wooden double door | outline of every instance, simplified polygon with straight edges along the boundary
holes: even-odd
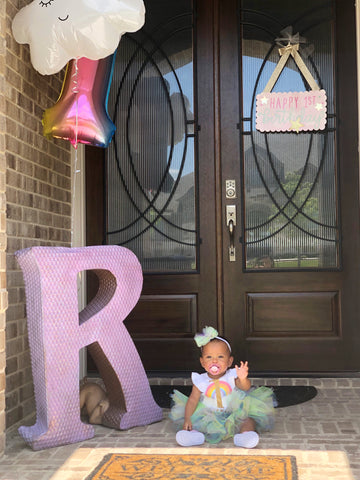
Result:
[[[145,27],[135,34],[124,36],[119,45],[108,107],[118,131],[107,150],[87,148],[87,244],[120,244],[135,251],[144,268],[144,286],[140,301],[126,321],[147,371],[174,374],[199,369],[198,354],[192,336],[206,325],[212,325],[231,341],[236,361],[248,360],[252,374],[351,373],[360,369],[360,335],[359,302],[360,295],[359,194],[355,19],[354,4],[349,0],[288,2],[284,0],[204,0],[190,1],[148,0]],[[262,93],[280,58],[279,48],[297,43],[307,68],[327,97],[327,122],[324,130],[260,132],[256,127],[256,95]],[[312,92],[306,80],[290,56],[272,92]]]

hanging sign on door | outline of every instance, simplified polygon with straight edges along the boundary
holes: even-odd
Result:
[[[316,91],[276,93],[264,93],[257,95],[256,116],[256,126],[259,131],[264,132],[285,132],[287,131],[299,133],[300,131],[323,130],[326,124],[326,107],[327,103],[325,90],[320,90]]]
[[[298,133],[304,131],[324,130],[326,125],[327,100],[325,90],[321,90],[302,59],[299,53],[299,43],[291,43],[290,38],[286,47],[279,48],[279,53],[281,57],[263,92],[256,96],[256,128],[262,132],[294,132]],[[308,83],[311,89],[310,91],[276,93],[271,92],[278,78],[291,55],[293,57],[300,71]],[[299,38],[298,35],[291,38]]]

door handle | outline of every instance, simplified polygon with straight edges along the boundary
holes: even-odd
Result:
[[[230,236],[233,237],[234,229],[234,224],[233,220],[230,220],[228,225],[229,229]]]
[[[226,223],[228,227],[230,240],[229,249],[229,261],[232,262],[236,261],[236,253],[234,243],[234,234],[236,223],[236,206],[234,205],[226,205]]]

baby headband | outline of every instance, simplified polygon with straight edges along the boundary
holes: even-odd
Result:
[[[218,333],[216,329],[210,326],[206,326],[202,331],[202,333],[197,333],[194,338],[195,341],[198,347],[202,347],[209,343],[212,339],[217,339],[224,342],[228,347],[231,354],[231,348],[229,342],[223,338],[218,336]]]

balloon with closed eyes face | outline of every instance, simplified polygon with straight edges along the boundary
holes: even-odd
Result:
[[[57,73],[68,63],[67,69],[61,94],[56,104],[45,112],[43,120],[45,135],[66,139],[76,146],[77,142],[94,144],[100,146],[107,146],[114,132],[115,128],[107,113],[107,98],[112,76],[112,68],[114,55],[122,35],[126,32],[134,32],[143,26],[145,15],[143,0],[35,0],[18,12],[12,21],[12,29],[15,40],[22,44],[29,44],[31,61],[34,67],[40,74],[47,75]]]

